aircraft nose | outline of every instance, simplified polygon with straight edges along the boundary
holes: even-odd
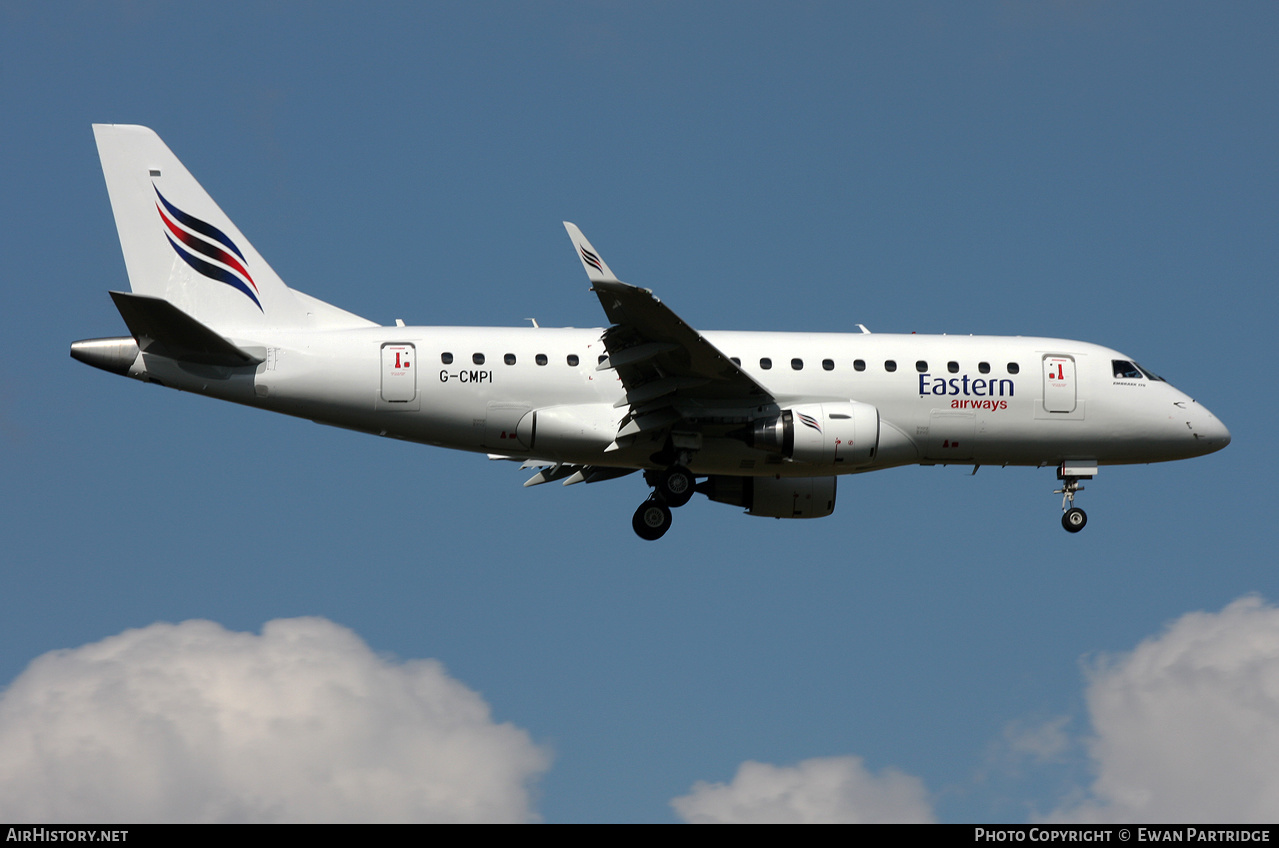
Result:
[[[1195,439],[1205,448],[1204,453],[1214,452],[1223,448],[1230,444],[1231,436],[1229,431],[1222,422],[1205,407],[1192,401],[1196,414],[1191,422],[1191,426]]]

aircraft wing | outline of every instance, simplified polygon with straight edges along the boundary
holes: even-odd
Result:
[[[637,469],[575,464],[534,458],[522,462],[521,469],[535,468],[539,470],[524,483],[524,487],[536,486],[553,481],[561,481],[564,486],[584,482],[589,483],[600,482],[634,473]],[[501,454],[488,454],[489,460],[521,461],[519,458]]]
[[[772,402],[772,395],[648,290],[619,281],[575,225],[564,223],[611,325],[602,338],[609,356],[597,370],[616,370],[627,395],[617,406],[630,406],[630,412],[619,433],[619,437],[674,424],[696,407],[753,406]]]

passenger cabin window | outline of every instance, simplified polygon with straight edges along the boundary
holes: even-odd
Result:
[[[602,364],[608,359],[608,355],[599,355],[597,360],[597,364]]]
[[[730,357],[730,361],[735,365],[741,367],[741,362],[740,358],[736,357]]]
[[[453,360],[453,354],[450,352],[442,352],[441,355],[441,363],[447,365],[452,364]]]
[[[897,363],[893,360],[886,360],[884,364],[885,370],[888,372],[895,372],[897,368]]]
[[[1114,378],[1119,379],[1142,379],[1143,375],[1142,371],[1132,362],[1124,360],[1112,360]]]
[[[828,371],[832,371],[834,368],[834,361],[831,359],[823,359],[822,364],[823,370]]]
[[[865,361],[861,359],[856,359],[853,364],[854,370],[860,372],[865,371],[866,367]]]
[[[924,373],[928,371],[928,365],[926,361],[920,360],[915,363],[916,370],[920,373]]]
[[[986,374],[990,373],[991,368],[989,362],[979,362],[978,367],[979,373]]]
[[[791,365],[792,369],[798,371],[803,369],[803,360],[799,358],[793,358],[791,361]]]
[[[536,364],[540,366],[544,366],[548,364],[548,358],[546,354],[540,353],[535,356]]]
[[[508,353],[504,355],[504,361],[506,365],[511,366],[516,364],[516,356],[512,353]]]
[[[959,366],[958,362],[954,361],[950,361],[947,366],[949,373],[959,373]]]
[[[1007,371],[1010,375],[1014,375],[1018,374],[1020,369],[1018,364],[1014,362],[1009,362],[1007,365]]]
[[[580,360],[578,356],[574,354],[567,355],[567,364],[572,367],[578,366]]]
[[[479,365],[483,365],[485,361],[485,355],[482,353],[474,353],[472,358],[474,364]]]
[[[769,358],[761,358],[759,363],[762,370],[767,370],[771,369],[772,365],[772,360]]]

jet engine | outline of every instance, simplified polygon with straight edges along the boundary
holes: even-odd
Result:
[[[859,466],[873,462],[879,439],[879,415],[875,406],[854,401],[849,402],[804,404],[789,408],[774,416],[758,419],[737,434],[751,447],[780,454],[797,462],[834,466]]]
[[[835,477],[742,477],[715,475],[697,485],[697,491],[707,495],[713,501],[744,507],[749,515],[779,518],[818,518],[830,515],[834,511],[837,481]]]

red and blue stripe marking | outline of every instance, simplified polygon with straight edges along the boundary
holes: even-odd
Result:
[[[258,296],[258,288],[246,267],[247,261],[241,251],[227,234],[211,224],[185,212],[170,203],[153,184],[158,199],[157,210],[167,230],[165,234],[173,248],[186,263],[200,274],[233,287],[248,296],[259,309],[264,312]]]

